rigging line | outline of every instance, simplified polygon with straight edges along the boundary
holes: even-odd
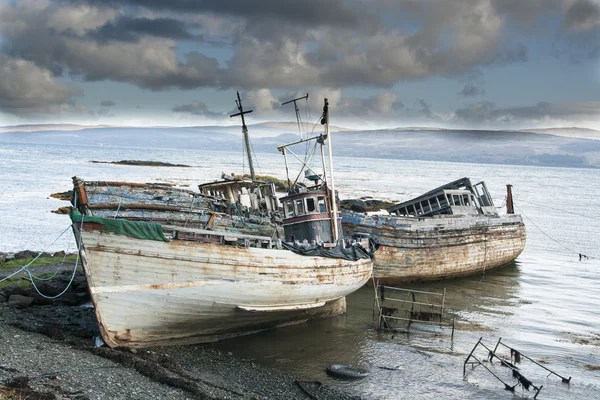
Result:
[[[243,160],[242,167],[242,177],[244,176],[245,172],[245,165],[246,155],[244,138],[242,135],[242,162]]]
[[[518,201],[522,202],[541,207],[546,208],[547,208],[578,216],[591,219],[598,220],[600,221],[600,218],[598,217],[589,216],[581,214],[552,207],[551,207],[547,205],[542,205],[531,202],[517,198]]]
[[[303,162],[303,164],[295,180],[294,181],[293,186],[295,186],[300,178],[300,176],[305,169],[307,170],[311,170],[313,169],[309,167],[307,163],[307,161],[308,155]],[[313,147],[311,151],[311,155],[315,153],[317,143],[315,140]]]
[[[39,277],[30,272],[30,275],[37,280],[42,281],[48,281],[54,278],[62,268],[69,253],[70,247],[70,243],[68,243],[67,246],[67,250],[66,250],[62,260],[59,265],[56,271],[49,277],[45,278]]]
[[[82,239],[82,229],[84,221],[83,216],[79,228],[79,237],[77,242],[77,246],[78,250],[76,260],[71,277],[69,282],[62,292],[57,295],[53,296],[48,296],[41,293],[35,282],[31,272],[27,269],[24,271],[29,275],[30,281],[36,292],[42,297],[48,299],[54,299],[59,297],[63,295],[70,287],[73,281],[77,271],[79,263],[80,257],[79,249],[81,249]]]
[[[258,159],[255,152],[252,141],[251,143],[250,141],[250,146],[253,157],[254,155],[254,160],[256,163],[257,168],[259,171],[259,173],[262,173],[261,168],[259,164]]]
[[[17,274],[22,271],[27,270],[27,268],[43,254],[49,248],[61,238],[67,230],[71,229],[71,225],[70,225],[64,230],[63,230],[57,238],[41,252],[34,258],[31,261],[21,268],[8,276],[0,280],[0,283]]]
[[[550,236],[545,232],[531,220],[528,216],[524,214],[520,208],[516,205],[514,205],[527,220],[533,225],[543,234],[551,240],[568,251],[579,255],[584,255],[583,253],[577,251],[570,248],[569,248]],[[585,255],[586,257],[592,259],[596,259],[596,257],[593,257]]]

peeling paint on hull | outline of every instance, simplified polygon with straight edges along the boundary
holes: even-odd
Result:
[[[178,240],[167,242],[144,240],[83,228],[81,255],[97,317],[104,341],[110,346],[142,347],[207,342],[305,321],[309,319],[335,315],[345,312],[345,296],[360,288],[370,277],[372,270],[372,259],[362,259],[357,261],[300,255],[287,250],[238,247]]]
[[[419,281],[428,281],[459,277],[483,272],[506,265],[518,257],[525,247],[526,239],[525,227],[519,215],[485,216],[474,216],[464,217],[452,216],[420,219],[384,216],[366,216],[355,214],[343,215],[343,228],[347,235],[359,233],[367,233],[380,245],[375,254],[374,277],[379,279],[384,283],[405,283]]]

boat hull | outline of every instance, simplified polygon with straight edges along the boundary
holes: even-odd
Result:
[[[408,218],[385,216],[368,216],[356,214],[342,216],[342,225],[346,235],[367,234],[380,245],[375,253],[373,276],[383,283],[402,283],[448,279],[480,273],[507,265],[519,256],[525,247],[526,237],[525,227],[519,215],[485,216],[450,216],[431,218]]]
[[[371,277],[372,259],[361,259],[357,261],[320,257],[303,256],[287,250],[231,246],[180,240],[166,242],[139,239],[95,229],[94,224],[83,224],[83,229],[74,223],[75,237],[81,239],[80,251],[82,260],[103,339],[111,347],[140,347],[207,342],[305,321],[309,319],[336,315],[345,312],[345,296],[360,288]]]

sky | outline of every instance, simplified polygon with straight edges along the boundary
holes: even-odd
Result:
[[[390,128],[412,126],[481,129],[512,129],[574,126],[600,129],[600,0],[134,0],[0,0],[0,126],[23,124],[66,123],[94,125],[163,126],[228,125],[239,123],[228,116],[237,111],[234,101],[239,90],[245,108],[254,110],[247,123],[295,120],[293,105],[281,106],[282,102],[308,94],[308,103],[298,102],[303,121],[317,121],[325,96],[329,99],[331,124],[351,128]]]

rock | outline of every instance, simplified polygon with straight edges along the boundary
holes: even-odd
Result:
[[[8,306],[9,308],[20,309],[29,307],[33,302],[35,300],[31,297],[30,297],[19,295],[11,295],[8,300]]]
[[[3,303],[7,301],[7,299],[5,295],[3,294],[5,293],[0,292],[0,303]]]
[[[63,258],[65,255],[65,251],[61,250],[62,251],[55,252],[52,256],[52,257]]]
[[[36,283],[39,292],[47,296],[52,297],[57,295],[61,293],[65,288],[68,281],[66,282],[55,281],[51,281]]]
[[[54,304],[58,305],[71,306],[75,306],[80,304],[86,299],[82,299],[78,294],[68,291],[67,292],[55,299],[54,300]]]
[[[346,200],[342,200],[340,203],[340,208],[357,212],[364,212],[366,209],[366,204],[363,200],[353,199],[350,199]]]
[[[84,281],[75,286],[74,284],[74,286],[77,293],[88,293],[89,285],[88,287],[87,281]]]
[[[46,305],[50,305],[54,303],[52,299],[49,299],[39,295],[39,294],[36,293],[33,297],[34,301],[33,300],[33,305],[41,305],[45,306]]]
[[[27,388],[29,383],[29,378],[26,376],[18,376],[14,378],[5,382],[4,383],[5,386],[12,388],[18,388],[20,389]]]
[[[1,293],[7,298],[8,298],[13,295],[24,295],[28,292],[27,291],[26,289],[16,284],[14,284],[4,288]]]
[[[20,259],[33,258],[37,257],[39,253],[29,250],[25,250],[15,253],[14,258],[16,259]]]

